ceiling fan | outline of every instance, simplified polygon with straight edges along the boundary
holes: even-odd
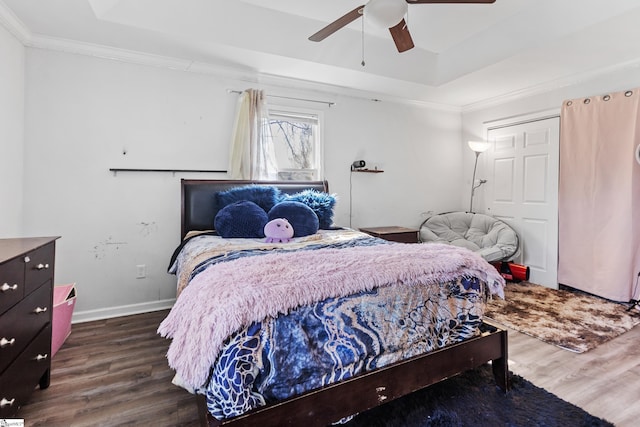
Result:
[[[495,0],[369,0],[369,2],[354,9],[309,37],[309,40],[319,42],[359,18],[363,15],[367,15],[372,21],[380,26],[388,28],[399,52],[403,52],[415,47],[404,18],[407,12],[408,4],[441,4],[445,3],[452,4],[474,3],[485,4],[495,3]]]

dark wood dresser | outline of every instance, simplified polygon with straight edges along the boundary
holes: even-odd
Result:
[[[38,384],[43,389],[49,387],[51,360],[51,329],[55,250],[55,242],[58,237],[0,239],[0,419],[12,417],[27,400]]]

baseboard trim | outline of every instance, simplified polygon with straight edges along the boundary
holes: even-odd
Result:
[[[167,299],[158,301],[148,302],[128,305],[76,312],[75,311],[72,317],[72,324],[81,323],[118,317],[138,314],[169,309],[174,305],[176,299]]]

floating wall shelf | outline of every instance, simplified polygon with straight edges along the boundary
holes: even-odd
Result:
[[[158,172],[181,173],[226,173],[226,170],[214,170],[192,169],[156,169],[134,168],[111,168],[108,170],[115,174],[119,172]]]
[[[380,173],[384,172],[384,170],[374,169],[352,169],[352,172],[372,173]]]

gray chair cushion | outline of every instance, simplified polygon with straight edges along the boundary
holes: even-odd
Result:
[[[501,220],[482,214],[462,212],[452,212],[433,216],[424,221],[420,228],[420,241],[425,242],[447,243],[466,248],[476,252],[489,262],[509,260],[516,256],[519,246],[518,236],[512,228]]]

